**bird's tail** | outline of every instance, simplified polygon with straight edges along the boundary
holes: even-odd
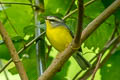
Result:
[[[91,66],[89,62],[79,53],[74,53],[73,56],[76,61],[83,70],[85,70],[85,69],[90,67]]]

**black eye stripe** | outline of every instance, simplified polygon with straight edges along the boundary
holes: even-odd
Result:
[[[62,23],[64,21],[60,20],[62,21],[58,20],[50,19],[51,22],[55,22]]]
[[[57,21],[55,20],[49,20],[55,22]]]

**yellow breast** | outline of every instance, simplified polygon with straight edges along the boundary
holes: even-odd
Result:
[[[46,22],[46,27],[47,25],[46,34],[49,41],[52,45],[53,47],[57,49],[57,50],[61,52],[62,51],[65,49],[72,40],[72,37],[69,30],[64,26],[63,25],[54,27],[53,28],[51,24],[47,19]]]

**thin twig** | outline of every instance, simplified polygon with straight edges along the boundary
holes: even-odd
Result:
[[[107,56],[104,58],[99,67],[102,67],[109,58],[110,58],[117,48],[118,46],[119,48],[120,44],[119,46],[120,42],[119,40],[118,42],[114,44],[112,48],[109,52]]]
[[[70,14],[65,15],[62,19],[64,20],[71,16],[73,14],[77,12],[79,10],[77,9],[74,10],[69,13]],[[85,6],[83,7],[86,7],[92,3],[96,1],[97,0],[91,0],[83,5]]]
[[[110,15],[112,15],[113,12],[118,8],[120,4],[120,0],[117,0],[115,1],[108,7],[97,17],[90,23],[88,25],[84,30],[82,33],[83,34],[89,34],[86,36],[81,36],[83,40],[81,41],[83,41],[87,38],[88,38],[90,33],[92,33],[95,29],[96,31],[96,27],[97,29],[99,25],[100,26]]]
[[[81,29],[79,30],[77,30],[76,36],[74,38],[73,43],[68,46],[69,47],[65,49],[62,53],[58,54],[58,56],[54,59],[52,63],[45,71],[38,79],[39,80],[48,80],[57,72],[58,72],[65,63],[69,58],[71,55],[72,57],[73,52],[74,52],[78,49],[75,49],[79,47],[78,46],[82,45],[78,43],[80,43],[80,39],[82,31],[82,27],[83,17],[83,0],[78,0],[78,6],[79,4],[78,9],[79,9],[78,16],[78,24],[77,29]],[[57,61],[59,62],[56,62]]]
[[[119,34],[119,30],[118,29],[120,26],[120,22],[116,17],[115,15],[115,22],[116,32],[118,36]]]
[[[49,56],[49,55],[52,48],[52,45],[48,45],[48,52],[46,54],[45,59],[47,63]]]
[[[76,0],[72,0],[71,4],[70,5],[65,14],[66,15],[69,13],[75,1]]]
[[[7,72],[4,70],[3,72],[5,76],[6,80],[10,80],[9,79]],[[2,68],[3,67],[2,60],[0,60],[0,68]]]
[[[59,71],[60,71],[61,68],[68,59],[76,50],[72,49],[70,44],[64,51],[57,55],[57,57],[53,60],[51,64],[39,78],[38,80],[48,80],[49,79],[55,74]],[[88,25],[83,31],[81,37],[81,44],[83,42],[96,30],[100,25],[101,24],[111,15],[112,15],[113,12],[118,8],[120,4],[120,0],[115,0],[115,2],[114,2],[107,8],[105,9],[107,10],[105,10],[95,19],[89,24]]]
[[[119,43],[120,37],[120,35],[117,36],[119,37],[112,39],[114,40],[110,40],[108,41],[109,43],[108,42],[105,49],[104,47],[102,51],[100,51],[100,52],[104,51],[104,50],[108,48],[106,47],[110,48],[109,47],[113,45],[113,46],[109,53],[108,54],[101,63],[100,66],[100,67],[106,62],[108,58],[113,54],[110,53],[114,51],[114,50],[117,46],[118,44],[119,46],[120,41]],[[96,61],[93,63],[93,67],[86,72],[80,79],[81,80],[81,79],[84,80],[88,78],[86,77],[89,77],[92,73],[95,67],[94,66],[96,63]],[[103,55],[105,54],[102,53],[98,53]],[[104,53],[105,53],[106,52],[104,52]],[[85,74],[86,74],[86,75],[85,76]]]
[[[78,72],[77,73],[73,78],[72,80],[76,80],[76,79],[78,76],[83,70],[81,70]]]
[[[115,41],[118,42],[114,44],[112,48],[107,55],[100,64],[99,68],[103,66],[103,65],[110,57],[115,50],[117,46],[118,48],[117,44],[120,43],[120,42]],[[93,63],[93,67],[88,70],[88,71],[84,73],[82,77],[79,78],[79,80],[86,80],[93,72],[95,67],[96,61]]]
[[[98,52],[100,53],[98,53],[89,61],[90,63],[97,57],[101,54],[104,55],[105,51],[108,49],[119,40],[120,36],[116,37],[118,38],[115,38],[112,40],[107,41],[107,43],[101,51]],[[73,78],[73,80],[75,80],[77,77],[82,71],[81,69]]]
[[[18,35],[18,33],[15,28],[8,16],[2,4],[1,5],[1,6],[6,17],[13,30],[14,30],[17,35]],[[1,2],[0,1],[0,3],[1,3]]]
[[[108,40],[105,46],[97,55],[93,57],[90,61],[91,62],[102,52],[106,51],[110,46],[114,44],[114,42],[118,39],[116,38],[115,37],[116,32],[118,35],[118,33],[117,29],[118,25],[115,20],[115,25],[114,30],[110,38],[110,40]],[[118,36],[119,38],[119,35]]]
[[[111,37],[110,36],[110,40],[112,40],[114,38],[117,31],[116,32],[117,28],[115,25],[114,30]]]
[[[42,34],[41,32],[41,35],[37,36],[39,37],[36,37],[28,43],[25,45],[24,46],[24,47],[19,50],[17,54],[19,54],[23,52],[24,50],[25,52],[25,48],[26,49],[36,41],[43,35],[46,33],[44,31]],[[14,60],[10,59],[7,63],[8,64],[3,65],[5,66],[1,68],[3,69],[0,70],[0,74],[3,70],[4,72],[4,69]]]
[[[8,35],[7,31],[6,31],[1,22],[0,23],[0,32],[3,39],[6,44],[7,47],[10,52],[12,58],[15,65],[17,69],[21,79],[24,80],[28,80],[28,78],[23,66],[22,62],[20,60],[16,50],[12,42],[12,41]]]
[[[99,67],[102,56],[102,55],[101,53],[98,57],[98,61],[94,70],[92,76],[91,80],[94,80],[95,75]]]
[[[26,3],[14,2],[0,2],[0,4],[17,4],[22,5],[26,5],[34,7],[38,7],[37,6],[30,3]]]
[[[76,36],[75,34],[74,43],[75,45],[78,44],[77,47],[73,45],[74,47],[79,48],[81,44],[80,45],[81,41],[81,38],[80,40],[82,32],[83,16],[84,11],[83,4],[83,0],[78,0],[78,19],[77,23],[78,21]]]
[[[116,37],[118,38],[115,38],[112,40],[107,41],[107,43],[104,47],[100,52],[96,54],[97,55],[93,57],[90,61],[91,63],[99,54],[103,53],[104,56],[104,52],[108,49],[118,40],[120,36]]]

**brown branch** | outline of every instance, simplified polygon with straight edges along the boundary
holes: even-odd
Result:
[[[84,14],[84,17],[90,20],[94,20],[96,18],[91,18],[91,17]],[[104,23],[110,26],[113,24],[105,21]]]
[[[115,1],[107,8],[96,18],[90,23],[88,25],[84,30],[82,33],[81,37],[82,41],[81,39],[82,42],[89,37],[90,34],[96,30],[97,27],[98,29],[99,25],[101,25],[111,14],[112,16],[112,14],[120,5],[120,0],[117,0]]]
[[[107,41],[107,43],[104,47],[100,52],[96,54],[97,55],[93,57],[90,61],[91,62],[100,54],[102,53],[104,56],[104,52],[108,49],[114,44],[115,44],[116,40],[117,42],[120,36],[116,37],[118,38],[115,38],[112,40]]]
[[[39,78],[38,80],[49,80],[56,72],[60,71],[61,68],[68,59],[72,54],[72,53],[76,51],[74,49],[73,51],[70,44],[68,47],[68,48],[65,49],[62,53],[58,54],[56,58],[53,60],[51,64]]]
[[[107,43],[102,50],[98,51],[100,52],[98,53],[89,61],[90,63],[97,57],[101,54],[104,55],[105,51],[108,49],[119,40],[120,36],[118,36],[118,37],[111,40],[111,39],[107,41]],[[73,80],[75,80],[77,77],[83,70],[81,70],[74,76]]]
[[[118,37],[113,39],[114,40],[109,40],[107,44],[97,55],[101,54],[104,55],[105,51],[113,45],[113,46],[109,53],[108,54],[101,63],[99,67],[100,67],[106,62],[108,58],[113,54],[110,53],[114,51],[112,50],[115,49],[118,44],[119,42],[120,44],[119,40],[120,42],[120,34]],[[94,70],[96,62],[96,60],[93,64],[93,67],[83,74],[83,76],[79,78],[81,80],[85,80],[91,75]],[[90,61],[92,61],[91,59]]]
[[[91,63],[100,53],[104,52],[112,45],[116,42],[117,38],[115,38],[115,34],[117,33],[119,35],[117,28],[120,25],[118,23],[116,23],[116,21],[115,21],[115,27],[114,30],[110,38],[110,40],[107,41],[106,45],[104,47],[97,55],[93,57],[90,61]],[[105,55],[103,54],[103,55]],[[116,19],[115,19],[116,20]],[[118,36],[119,37],[119,36]]]
[[[101,57],[102,59],[102,55],[101,53],[98,57],[98,61],[94,70],[93,73],[91,80],[94,80],[95,75],[100,65]]]
[[[117,48],[118,47],[120,46],[117,44],[120,44],[120,42],[117,42],[117,43],[113,45],[112,49],[110,50],[108,54],[103,60],[100,65],[101,68],[109,58],[110,58]]]
[[[71,45],[69,45],[68,48],[67,48],[62,52],[59,54],[58,55],[52,62],[51,64],[46,70],[39,78],[39,80],[47,80],[51,78],[56,72],[60,71],[61,68],[68,59],[73,53],[73,52],[77,51],[75,49],[71,48]],[[101,23],[103,23],[103,21],[104,21],[111,15],[112,15],[113,12],[118,8],[120,4],[120,0],[117,0],[114,2],[104,11],[94,20],[83,30],[81,37],[81,43],[85,41],[90,35],[91,33],[92,35],[92,31],[93,32],[98,28]]]
[[[110,57],[115,50],[117,46],[118,48],[117,44],[120,42],[116,43],[115,43],[112,48],[107,55],[103,60],[100,65],[99,68],[103,66],[105,63]],[[93,63],[94,66],[88,70],[88,71],[84,73],[82,77],[79,78],[79,80],[86,80],[89,76],[90,78],[90,76],[93,72],[95,67],[96,61]],[[120,39],[120,38],[119,37],[119,39]],[[116,42],[117,42],[117,41],[116,40]]]
[[[82,29],[82,23],[83,19],[82,21],[83,17],[82,19],[83,13],[83,2],[84,1],[80,0],[78,2],[79,7],[78,5],[78,9],[80,10],[78,14],[78,24],[77,29],[81,29],[79,30],[77,30],[77,32],[72,44],[69,45],[68,48],[66,48],[64,52],[60,53],[60,56],[58,53],[58,57],[54,59],[52,63],[48,68],[42,75],[42,76],[39,77],[39,80],[47,80],[51,78],[55,73],[59,71],[64,64],[69,58],[71,55],[72,57],[73,52],[75,52],[78,48],[79,50],[78,46],[80,46],[79,42],[80,44],[80,39],[81,35],[80,35],[82,31],[81,27]]]
[[[72,11],[66,15],[62,18],[64,20],[71,16],[73,14],[77,12],[79,10],[77,9],[76,9]],[[84,4],[84,7],[86,7],[92,3],[96,1],[97,0],[91,0]]]
[[[44,33],[40,33],[42,34],[37,37],[35,37],[35,38],[25,45],[24,46],[24,47],[19,50],[17,54],[19,54],[26,50],[27,48],[40,38],[41,36],[45,34],[45,32],[42,32]],[[3,70],[4,72],[4,69],[14,60],[10,59],[7,63],[8,64],[3,65],[5,66],[1,68],[3,69],[0,70],[0,74]]]
[[[24,69],[23,65],[20,60],[18,55],[17,54],[16,50],[9,36],[8,35],[8,34],[3,26],[1,22],[0,23],[0,32],[2,37],[6,44],[6,46],[7,46],[9,51],[10,51],[12,59],[13,59],[14,64],[15,64],[20,76],[22,80],[28,80],[28,78]]]
[[[80,40],[82,31],[83,17],[83,11],[84,13],[83,4],[83,0],[78,0],[78,19],[77,23],[78,21],[77,30],[73,43],[73,45],[74,47],[79,49],[81,41],[80,43]]]

